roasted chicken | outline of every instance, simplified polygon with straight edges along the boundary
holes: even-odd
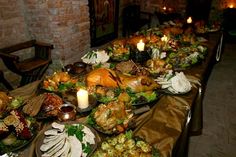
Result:
[[[102,104],[98,106],[93,116],[94,119],[98,127],[99,127],[103,130],[102,131],[109,133],[116,132],[123,132],[128,126],[129,119],[133,116],[127,112],[126,109],[125,104],[122,102],[113,101],[105,105],[106,104]]]
[[[129,88],[130,89],[134,92],[138,93],[139,92],[147,91],[151,91],[155,89],[159,88],[159,86],[152,78],[145,76],[136,76],[132,75],[134,76],[122,75],[122,74],[118,76],[120,79],[120,81],[118,83],[121,89],[125,89]]]
[[[106,87],[111,87],[115,88],[118,87],[118,83],[117,82],[113,76],[117,76],[116,75],[115,71],[105,68],[99,68],[97,69],[96,69],[92,71],[87,75],[86,80],[87,86],[89,87],[98,85]]]
[[[56,72],[51,76],[47,77],[43,82],[43,88],[50,91],[55,91],[62,90],[58,87],[62,84],[66,84],[66,83],[68,84],[69,83],[73,85],[74,84],[77,82],[77,79],[72,78],[67,72]]]
[[[169,64],[165,61],[161,59],[150,59],[152,60],[148,60],[146,64],[146,65],[150,70],[152,73],[164,74],[165,73],[172,69],[172,65]]]
[[[88,74],[86,78],[87,87],[100,85],[100,86],[116,88],[119,87],[122,89],[126,89],[128,88],[132,90],[133,92],[137,92],[150,91],[160,87],[153,79],[147,76],[126,75],[118,73],[110,69],[103,68],[99,68],[99,69],[94,70]]]

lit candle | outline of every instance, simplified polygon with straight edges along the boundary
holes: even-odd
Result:
[[[77,96],[78,106],[80,109],[84,109],[88,107],[89,103],[88,95],[88,91],[83,89],[81,89],[77,92]]]
[[[138,44],[137,42],[137,49],[140,51],[144,51],[144,50],[145,45],[142,40],[140,40]]]
[[[165,7],[164,5],[163,10],[166,11],[166,6]]]
[[[166,42],[168,41],[168,39],[166,35],[164,35],[161,39],[161,41]]]
[[[234,5],[232,4],[228,7],[230,8],[234,8]]]
[[[187,22],[188,24],[192,23],[192,18],[190,17],[188,17]]]

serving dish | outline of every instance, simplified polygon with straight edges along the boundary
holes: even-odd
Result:
[[[40,104],[35,103],[32,105],[37,105],[36,107],[40,105],[41,105],[37,114],[35,114],[35,118],[39,120],[53,120],[57,119],[57,116],[60,110],[60,106],[64,103],[62,98],[56,94],[54,93],[45,93],[38,96],[39,97],[44,97],[41,99],[43,99],[41,103],[40,101]],[[35,110],[34,106],[31,106],[34,108],[31,110]],[[27,108],[25,105],[24,107]],[[29,106],[30,108],[32,107],[30,106]],[[27,110],[26,109],[25,114]],[[23,109],[24,112],[24,108]],[[28,110],[30,110],[29,108]]]
[[[48,92],[52,92],[61,93],[69,90],[76,89],[76,87],[80,85],[77,77],[74,77],[69,74],[67,73],[69,72],[65,72],[59,71],[61,72],[55,72],[53,75],[45,77],[45,78],[42,82],[40,87],[42,91],[43,90],[44,90]]]
[[[72,154],[78,156],[83,156],[87,157],[91,156],[97,147],[98,143],[100,142],[100,138],[96,131],[91,127],[87,125],[80,123],[70,122],[60,123],[56,123],[54,122],[41,132],[36,141],[36,147],[35,151],[37,157],[41,157],[43,154],[45,155],[49,154],[50,156],[58,154],[65,155],[66,157],[70,157]],[[60,146],[63,148],[59,148],[58,149],[59,145],[55,144],[49,148],[48,147],[48,142],[55,141],[57,141],[51,138],[59,139],[62,135],[62,134],[66,136],[64,137],[66,138],[62,137],[65,141],[61,142],[68,142]],[[52,133],[52,129],[57,129],[57,134]],[[62,152],[65,147],[67,148],[67,151]],[[60,141],[59,142],[55,142],[55,143],[59,143]],[[54,151],[54,150],[58,150],[59,151]]]
[[[134,98],[131,97],[132,100],[131,101],[132,106],[136,106],[145,105],[155,102],[159,99],[161,95],[158,91],[159,90],[154,90],[156,91],[149,91],[145,92],[135,93]]]
[[[107,50],[111,57],[110,56],[112,62],[113,61],[118,62],[122,61],[126,61],[129,60],[130,56],[130,49],[129,45],[126,44],[126,39],[116,39],[116,40],[112,42],[110,46],[107,47]]]
[[[158,92],[161,93],[173,95],[180,95],[185,94],[191,91],[192,86],[190,82],[183,72],[177,72],[173,73],[174,72],[164,75],[161,76],[156,79],[157,82],[161,85],[161,89],[157,89]]]
[[[39,126],[35,119],[31,117],[25,116],[19,111],[15,110],[12,110],[4,119],[0,119],[0,146],[0,154],[2,154],[16,151],[21,149],[27,146],[35,137],[38,132],[38,126]]]
[[[87,119],[87,123],[91,126],[93,127],[100,132],[106,134],[118,134],[122,132],[123,132],[130,127],[133,121],[133,114],[131,109],[127,109],[127,108],[123,102],[113,101],[114,102],[110,102],[107,104],[101,104],[93,110],[90,114]]]
[[[160,156],[158,150],[153,147],[144,140],[141,139],[137,137],[133,137],[133,136],[131,131],[129,131],[125,133],[122,133],[114,137],[110,137],[103,141],[99,146],[92,156],[96,157],[113,156],[121,156],[136,157],[140,156],[151,157],[158,157]]]

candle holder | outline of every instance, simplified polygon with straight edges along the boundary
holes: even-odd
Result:
[[[92,95],[89,95],[88,99],[89,98],[88,102],[89,100],[89,104],[87,108],[79,108],[79,105],[77,108],[77,112],[84,115],[88,114],[92,109],[96,106],[97,102],[96,98]]]
[[[96,98],[92,95],[88,95],[88,107],[87,107],[83,109],[79,108],[78,104],[76,91],[72,91],[74,92],[68,92],[63,95],[63,99],[66,103],[67,102],[72,104],[77,107],[76,108],[77,113],[83,114],[81,113],[85,114],[89,112],[96,106],[97,102]]]
[[[74,105],[67,103],[62,105],[61,105],[59,109],[58,117],[59,121],[68,121],[75,120],[76,116],[76,107]]]
[[[135,49],[131,50],[130,58],[135,62],[137,63],[144,64],[145,64],[147,60],[151,59],[150,50],[147,48],[144,49],[144,51],[140,51],[136,48],[133,48]]]
[[[183,26],[183,28],[186,32],[186,30],[189,31],[193,31],[194,27],[194,22],[192,17],[190,15],[187,19],[186,17],[186,20]]]

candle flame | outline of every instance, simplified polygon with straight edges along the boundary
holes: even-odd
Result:
[[[189,23],[192,23],[192,18],[190,17],[188,17],[187,22],[187,23],[191,24]]]
[[[234,8],[234,5],[232,4],[228,7],[230,8]]]
[[[161,41],[167,42],[168,40],[167,36],[165,34],[161,39]]]
[[[165,7],[164,5],[163,10],[166,10],[166,6]]]

